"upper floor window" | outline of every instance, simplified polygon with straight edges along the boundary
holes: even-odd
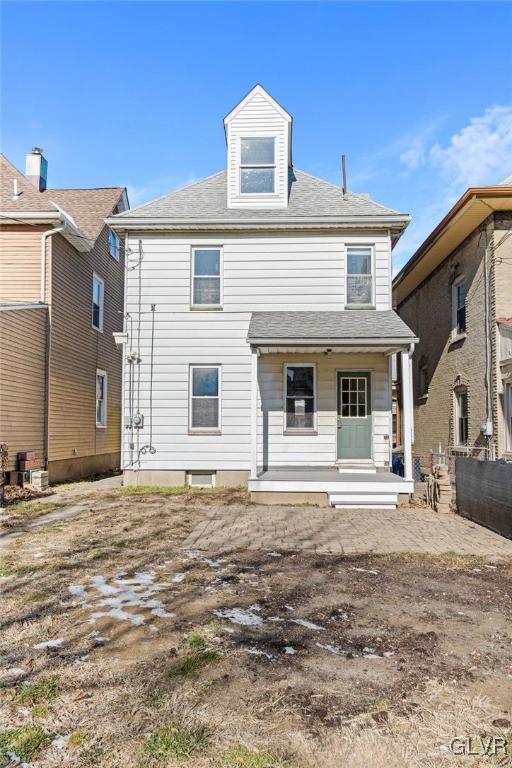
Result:
[[[460,277],[453,283],[452,290],[452,322],[453,336],[457,336],[466,333],[466,307],[467,289],[464,277]]]
[[[220,307],[222,302],[221,289],[221,248],[192,248],[192,293],[191,300],[192,306],[199,306],[203,308],[216,308]]]
[[[367,307],[373,305],[374,299],[372,246],[347,246],[346,285],[346,301],[347,305]]]
[[[95,273],[93,273],[92,300],[92,327],[100,332],[103,331],[104,297],[104,281]]]
[[[107,374],[104,370],[97,369],[96,374],[96,427],[107,427]]]
[[[271,137],[264,137],[260,138],[241,138],[240,186],[241,194],[271,194],[275,192],[275,139]]]
[[[109,229],[109,254],[118,261],[119,259],[120,242],[119,237],[116,233]]]

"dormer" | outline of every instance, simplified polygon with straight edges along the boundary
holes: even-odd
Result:
[[[291,140],[292,118],[260,85],[256,85],[245,97],[224,119],[227,148],[227,208],[260,209],[284,208],[288,207],[288,178],[291,165]]]

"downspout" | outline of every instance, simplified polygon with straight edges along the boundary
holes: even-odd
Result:
[[[412,363],[412,359],[415,349],[415,342],[412,342],[409,346],[409,350],[408,354],[411,361],[410,376],[409,375],[410,391],[410,401],[412,410],[411,421],[411,444],[414,445],[415,441],[414,409],[413,386]]]
[[[47,238],[53,235],[63,231],[67,228],[65,224],[58,228],[54,228],[43,232],[41,240],[41,253],[40,276],[40,302],[45,304],[46,292],[46,246]]]
[[[50,389],[49,385],[50,371],[51,325],[48,308],[47,313],[46,326],[45,365],[45,392],[44,435],[44,465],[46,471],[48,469],[49,455],[49,403]],[[45,231],[42,235],[41,242],[40,289],[40,302],[44,304],[46,297],[46,247],[47,239],[52,235],[63,231],[67,228],[65,224],[63,226]]]

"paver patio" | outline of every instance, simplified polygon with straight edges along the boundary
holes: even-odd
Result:
[[[512,541],[457,515],[441,515],[425,508],[408,508],[393,510],[334,510],[310,507],[247,507],[217,508],[207,510],[207,518],[198,524],[183,544],[184,548],[214,551],[224,551],[242,548],[255,549],[309,550],[318,552],[338,554],[406,552],[440,554],[451,552],[467,555],[492,556],[512,556]]]

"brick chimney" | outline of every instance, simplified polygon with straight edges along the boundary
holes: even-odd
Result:
[[[41,192],[45,191],[47,186],[47,174],[48,164],[42,153],[42,149],[38,147],[33,147],[31,153],[26,155],[25,177]]]

